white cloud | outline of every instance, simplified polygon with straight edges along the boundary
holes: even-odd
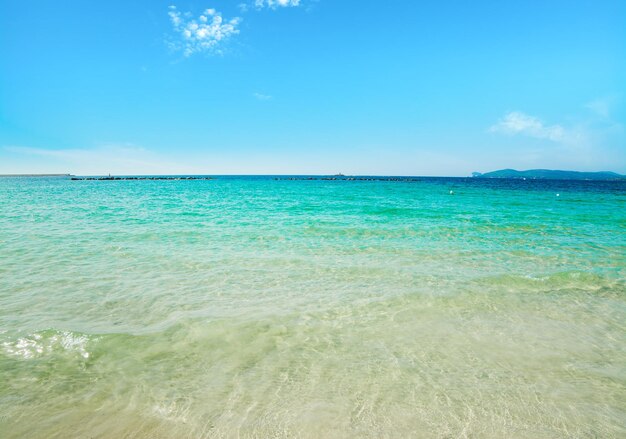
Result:
[[[546,139],[555,142],[562,142],[568,137],[565,129],[559,125],[546,125],[539,118],[520,112],[514,111],[508,113],[494,125],[489,128],[489,132],[506,134],[511,135],[515,135],[519,134],[540,139]]]
[[[253,95],[256,99],[264,101],[270,100],[274,97],[273,96],[255,92]]]
[[[517,148],[509,149],[510,153],[516,155],[518,163],[526,163],[535,167],[554,167],[591,170],[596,169],[616,169],[616,163],[624,163],[624,128],[622,124],[614,122],[608,117],[593,118],[583,117],[576,118],[571,116],[567,118],[570,122],[566,125],[555,124],[551,125],[546,124],[536,117],[520,112],[514,111],[506,114],[494,125],[489,128],[488,132],[520,137],[517,141],[511,141]],[[602,102],[598,101],[594,112],[601,116],[606,108]]]
[[[180,40],[172,44],[173,48],[181,50],[186,57],[198,52],[221,53],[219,45],[230,37],[239,33],[239,29],[237,27],[241,21],[238,17],[225,21],[220,13],[211,8],[204,11],[199,17],[195,18],[189,13],[180,13],[175,6],[170,6],[168,14],[174,29],[179,35]]]
[[[278,7],[294,7],[302,5],[300,0],[255,0],[254,5],[257,9],[265,8],[265,7],[269,8],[274,9]]]

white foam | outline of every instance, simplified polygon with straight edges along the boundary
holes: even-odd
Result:
[[[85,359],[89,358],[90,354],[87,349],[87,345],[89,338],[85,335],[78,335],[68,331],[47,333],[44,332],[34,333],[16,340],[2,343],[2,347],[5,353],[11,356],[26,359],[36,358],[49,355],[56,351],[64,351],[70,353],[76,353]]]

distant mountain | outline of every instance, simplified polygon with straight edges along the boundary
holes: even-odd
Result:
[[[523,171],[519,171],[512,169],[505,169],[484,173],[473,172],[472,176],[476,178],[498,178],[521,179],[548,179],[571,180],[626,180],[626,176],[618,174],[614,172],[586,172],[558,170],[536,169]]]

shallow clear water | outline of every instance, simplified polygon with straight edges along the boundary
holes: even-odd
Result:
[[[391,438],[497,438],[626,437],[626,183],[507,181],[464,179],[421,179],[413,182],[349,181],[277,181],[272,178],[220,178],[209,181],[73,181],[61,178],[44,179],[0,178],[0,435],[4,438],[210,438],[214,437]]]

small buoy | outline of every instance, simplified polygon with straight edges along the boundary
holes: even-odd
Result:
[[[453,195],[451,194],[453,194],[455,193],[451,190],[450,189],[449,194]]]
[[[559,197],[561,195],[558,193],[557,192],[556,197]]]

